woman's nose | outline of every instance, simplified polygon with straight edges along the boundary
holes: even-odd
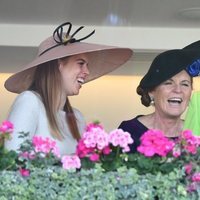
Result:
[[[176,93],[180,93],[182,90],[181,91],[181,86],[179,84],[175,84],[174,89],[174,90]]]
[[[89,65],[85,65],[83,69],[84,74],[89,75],[90,73],[88,66]]]

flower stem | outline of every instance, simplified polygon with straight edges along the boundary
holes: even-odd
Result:
[[[120,151],[120,147],[118,145],[116,152],[116,159],[120,158],[119,157]]]

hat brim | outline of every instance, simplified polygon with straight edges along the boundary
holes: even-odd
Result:
[[[89,55],[89,64],[88,66],[90,73],[86,80],[88,82],[104,75],[114,70],[125,63],[132,56],[133,52],[130,48],[122,48],[110,46],[96,44],[84,43],[80,42],[71,44],[58,46],[45,53],[40,56],[38,56],[31,62],[25,66],[23,70],[16,73],[7,79],[4,85],[7,90],[11,92],[17,93],[21,93],[29,88],[33,81],[34,73],[38,65],[45,63],[49,61],[69,56],[81,54],[85,53]]]

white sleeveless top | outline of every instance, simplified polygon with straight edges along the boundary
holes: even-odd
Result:
[[[24,139],[18,139],[19,132],[29,132],[30,139],[35,135],[46,137],[56,140],[57,145],[60,151],[61,155],[71,154],[75,153],[77,142],[73,137],[70,132],[65,116],[65,112],[61,110],[57,113],[59,127],[64,137],[62,141],[56,139],[51,136],[50,130],[46,113],[43,102],[41,100],[40,96],[36,92],[30,91],[25,91],[17,96],[17,97],[11,108],[8,118],[8,120],[14,124],[14,131],[12,135],[12,139],[6,142],[5,147],[10,150],[17,150]],[[76,117],[79,130],[81,135],[84,131],[85,127],[85,121],[83,115],[78,110],[73,108]]]

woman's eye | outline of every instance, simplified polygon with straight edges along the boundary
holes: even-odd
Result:
[[[190,85],[186,83],[181,84],[186,87],[189,87]]]
[[[164,85],[171,85],[173,83],[171,82],[165,82]]]
[[[78,64],[81,66],[85,65],[84,64],[84,62],[79,62]]]

